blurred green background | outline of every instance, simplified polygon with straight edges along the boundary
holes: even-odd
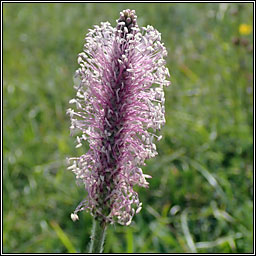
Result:
[[[3,10],[3,123],[3,249],[5,253],[49,253],[86,252],[93,218],[85,212],[80,213],[80,221],[73,223],[70,218],[70,214],[85,196],[84,188],[76,185],[74,175],[66,169],[66,157],[82,154],[87,148],[75,149],[75,138],[69,136],[70,121],[65,112],[70,106],[67,102],[76,95],[73,86],[73,74],[78,67],[77,54],[82,51],[85,35],[88,29],[102,21],[109,21],[114,25],[120,11],[127,8],[136,9],[139,26],[152,25],[160,31],[168,52],[167,64],[171,74],[172,85],[166,89],[166,126],[162,129],[163,138],[157,145],[159,154],[156,158],[148,161],[143,171],[152,176],[149,189],[137,188],[144,208],[134,219],[130,227],[115,225],[109,227],[104,252],[125,253],[170,253],[193,252],[205,253],[252,252],[253,248],[253,81],[252,37],[253,4],[222,4],[212,3],[188,4],[168,3],[164,4],[144,3],[85,3],[33,4],[3,3]]]

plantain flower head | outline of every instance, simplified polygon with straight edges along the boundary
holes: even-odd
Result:
[[[110,223],[116,222],[123,225],[129,225],[134,215],[141,210],[142,204],[139,200],[138,194],[134,189],[135,185],[147,188],[149,184],[146,179],[152,177],[143,173],[140,166],[145,165],[145,160],[157,155],[155,141],[162,138],[155,134],[165,123],[164,95],[163,86],[169,86],[169,81],[165,78],[169,77],[169,72],[165,64],[164,57],[168,54],[161,40],[161,34],[151,26],[139,28],[137,24],[137,17],[134,10],[127,9],[121,12],[115,29],[107,22],[102,22],[100,26],[94,26],[94,29],[90,29],[85,39],[84,50],[78,56],[78,62],[80,66],[75,75],[75,88],[77,92],[76,98],[71,100],[70,104],[75,104],[75,110],[70,108],[67,112],[71,119],[71,135],[77,134],[77,147],[81,147],[84,142],[88,143],[89,151],[79,157],[69,158],[70,165],[68,169],[72,170],[78,179],[82,181],[88,194],[85,200],[81,202],[71,216],[73,220],[78,220],[77,211],[87,210],[97,219]]]

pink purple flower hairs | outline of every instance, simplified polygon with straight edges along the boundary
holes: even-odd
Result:
[[[88,141],[90,149],[87,153],[79,157],[68,158],[72,164],[68,168],[76,174],[76,178],[82,180],[88,193],[87,198],[81,202],[71,217],[74,221],[78,219],[77,211],[88,210],[96,219],[110,223],[117,222],[124,225],[129,225],[134,215],[141,210],[142,204],[139,200],[138,193],[133,190],[136,185],[148,187],[146,179],[152,177],[144,174],[139,166],[145,165],[144,160],[157,155],[156,146],[153,140],[162,138],[154,133],[165,123],[164,95],[163,86],[168,86],[170,82],[165,79],[170,75],[164,59],[167,52],[161,40],[161,34],[151,26],[139,28],[137,24],[137,17],[134,10],[127,9],[121,12],[115,29],[107,22],[102,22],[100,26],[94,26],[86,36],[83,52],[78,55],[78,61],[80,68],[76,71],[75,78],[78,82],[74,86],[77,91],[77,97],[69,102],[76,104],[76,111],[72,109],[66,110],[71,119],[71,134],[79,132],[81,136],[77,136],[77,147],[82,146],[82,141]]]

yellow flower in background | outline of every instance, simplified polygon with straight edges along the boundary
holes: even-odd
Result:
[[[249,35],[252,31],[252,26],[247,24],[240,24],[239,29],[239,33],[242,35]]]

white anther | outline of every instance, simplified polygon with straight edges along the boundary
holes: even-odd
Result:
[[[76,145],[76,148],[78,148],[82,146],[82,144],[80,143]]]
[[[141,211],[142,207],[140,207],[136,210],[136,214],[137,214]]]
[[[77,214],[71,213],[71,217],[72,221],[76,222],[74,221],[79,220],[79,218]]]

